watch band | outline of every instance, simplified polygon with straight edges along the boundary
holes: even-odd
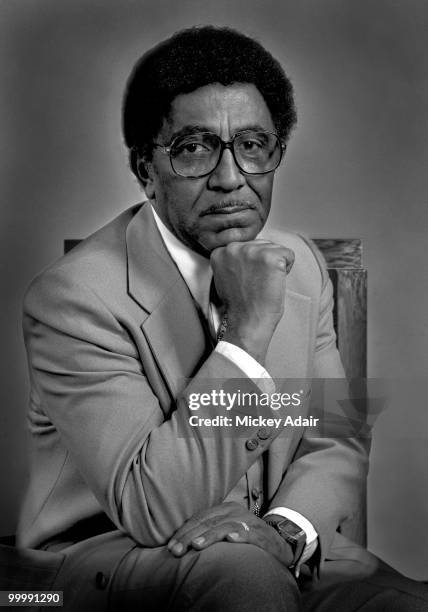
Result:
[[[278,515],[270,515],[263,519],[266,523],[276,530],[279,535],[291,546],[293,553],[293,560],[289,568],[295,567],[298,563],[303,554],[306,543],[306,534],[302,528],[288,518],[281,517]]]

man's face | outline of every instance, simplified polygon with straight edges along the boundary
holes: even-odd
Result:
[[[224,150],[220,163],[212,173],[202,178],[184,178],[174,173],[168,155],[158,148],[154,148],[152,160],[145,165],[150,178],[144,188],[163,222],[180,240],[192,249],[206,256],[214,249],[234,241],[246,241],[254,239],[265,224],[270,208],[274,174],[256,175],[243,174],[237,166],[229,149]],[[167,146],[178,135],[199,131],[215,133],[225,141],[229,141],[237,132],[252,129],[276,132],[268,107],[258,89],[253,84],[236,84],[225,86],[216,83],[202,87],[189,94],[181,94],[173,100],[170,113],[156,138],[156,142]]]

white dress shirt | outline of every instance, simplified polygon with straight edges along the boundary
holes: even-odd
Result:
[[[193,297],[208,320],[211,316],[215,329],[219,329],[220,319],[218,311],[214,305],[209,302],[210,288],[213,275],[209,259],[192,250],[179,240],[163,223],[152,206],[154,219],[166,247],[171,257],[177,266]],[[219,341],[214,350],[226,357],[239,367],[247,377],[255,380],[259,386],[263,386],[262,391],[269,393],[275,392],[275,384],[266,369],[244,350],[233,344],[223,341]],[[306,533],[306,545],[299,565],[309,559],[316,550],[318,543],[317,533],[311,522],[299,513],[291,509],[283,507],[276,507],[268,511],[265,516],[272,514],[279,515],[289,519],[298,525]],[[297,576],[299,572],[298,566],[295,570]]]

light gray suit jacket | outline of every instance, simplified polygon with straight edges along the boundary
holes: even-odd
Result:
[[[19,544],[36,548],[55,538],[73,541],[117,527],[142,546],[152,547],[165,544],[179,526],[195,512],[222,502],[256,458],[267,451],[267,497],[270,507],[287,506],[306,516],[319,532],[321,557],[329,555],[338,542],[336,532],[359,506],[367,468],[367,455],[361,440],[305,436],[299,427],[293,435],[277,430],[266,440],[257,439],[257,428],[249,426],[241,438],[228,437],[220,427],[209,437],[201,436],[189,426],[184,396],[206,378],[227,382],[230,378],[245,379],[239,368],[210,348],[201,317],[186,285],[161,240],[149,206],[138,205],[126,211],[59,260],[34,280],[25,298],[24,327],[31,377],[31,400],[29,417],[34,449],[31,479],[19,526]],[[266,367],[274,378],[335,378],[344,376],[332,325],[332,288],[322,260],[311,244],[294,234],[278,233],[270,237],[294,250],[297,259],[287,278],[286,311],[271,341]],[[258,440],[258,447],[250,451],[244,442],[249,438]]]

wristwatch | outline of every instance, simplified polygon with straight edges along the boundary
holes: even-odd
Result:
[[[292,568],[298,563],[304,551],[306,543],[306,534],[302,528],[288,518],[281,517],[278,515],[269,515],[264,518],[265,522],[275,529],[284,540],[291,545],[293,553],[293,560],[290,566]]]

